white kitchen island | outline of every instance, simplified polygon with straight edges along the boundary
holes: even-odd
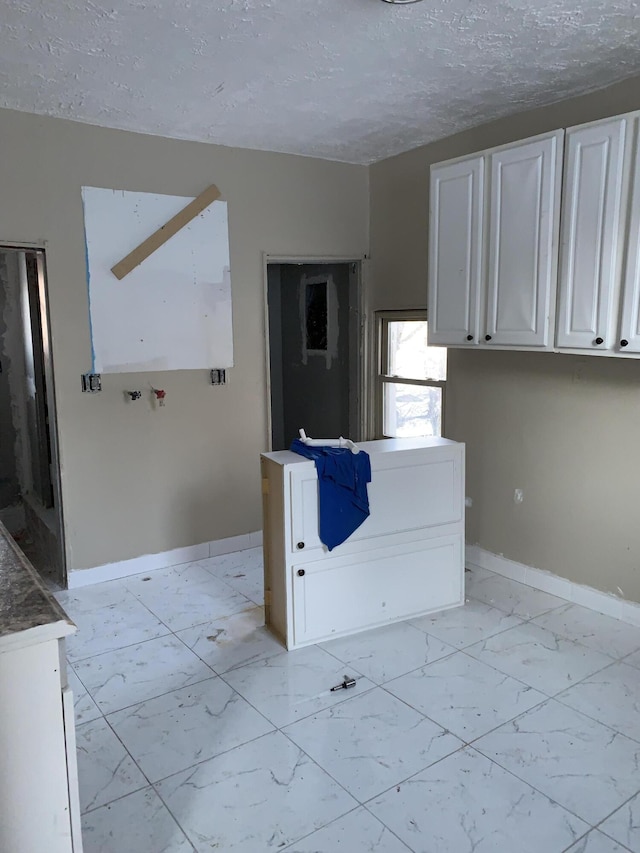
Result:
[[[371,516],[341,545],[329,552],[318,537],[318,484],[314,462],[288,450],[261,454],[262,473],[266,624],[291,649],[454,606],[464,604],[464,444],[438,438],[424,439],[389,439],[360,443],[360,447],[371,455],[372,480],[368,488]]]

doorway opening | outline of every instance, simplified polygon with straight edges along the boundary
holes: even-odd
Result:
[[[360,361],[361,341],[361,265],[358,261],[294,262],[268,260],[267,265],[267,313],[271,450],[287,449],[302,427],[313,438],[336,438],[341,435],[356,441],[361,440],[363,416]]]
[[[66,582],[58,458],[53,374],[46,293],[45,255],[43,250],[0,246],[0,520],[19,543],[36,569],[45,578],[65,588]]]

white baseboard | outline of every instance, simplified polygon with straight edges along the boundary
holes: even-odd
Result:
[[[213,541],[209,543],[209,557],[217,556],[262,546],[263,538],[262,530],[247,534]]]
[[[466,545],[466,563],[468,567],[479,567],[564,599],[571,602],[640,627],[640,604],[622,599],[613,595],[588,586],[569,581],[550,572],[528,566],[495,554],[475,545]]]
[[[73,589],[89,585],[122,578],[159,569],[222,555],[261,546],[262,542],[262,530],[251,533],[203,543],[154,554],[150,554],[122,561],[110,563],[87,569],[70,572],[68,578],[68,588]]]

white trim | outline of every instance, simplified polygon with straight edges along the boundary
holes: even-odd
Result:
[[[213,541],[209,543],[209,556],[213,557],[262,546],[263,531],[261,530],[247,534]]]
[[[476,545],[466,545],[466,566],[471,567],[479,567],[564,599],[570,602],[640,627],[640,604],[632,601],[628,601],[588,586],[576,583],[547,571],[525,565],[488,551]]]
[[[73,633],[77,630],[75,625],[71,621],[61,619],[58,621],[36,626],[5,635],[0,638],[0,654],[34,645],[60,639]]]
[[[73,853],[83,853],[78,774],[77,757],[77,747],[75,723],[74,695],[71,689],[67,684],[62,691],[62,697],[65,749],[67,764],[67,779],[69,798],[69,813],[71,829],[72,849]]]
[[[319,255],[305,254],[301,255],[281,254],[272,254],[268,252],[263,252],[264,265],[273,263],[278,264],[327,264],[358,263],[367,258],[365,254],[360,255],[356,254],[338,255]]]
[[[217,556],[251,548],[262,546],[262,530],[250,533],[153,554],[149,554],[130,559],[81,570],[70,572],[68,578],[68,589],[74,589],[88,585],[123,578],[142,573]]]

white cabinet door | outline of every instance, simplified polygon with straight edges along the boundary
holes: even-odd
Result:
[[[622,299],[621,312],[620,337],[617,346],[620,352],[640,353],[640,140],[636,135],[636,147],[634,159],[634,179],[632,193],[632,202]]]
[[[351,633],[464,603],[463,538],[460,534],[428,540],[407,541],[403,544],[374,548],[357,555],[336,557],[294,565],[291,570],[294,620],[294,638],[288,649]]]
[[[483,342],[491,345],[544,347],[550,345],[549,337],[550,315],[554,305],[557,268],[561,147],[563,132],[558,132],[499,150],[490,155],[491,169],[491,186],[489,228],[489,258],[487,284],[486,328]]]
[[[333,555],[353,551],[356,546],[371,547],[371,539],[417,530],[456,523],[462,519],[463,489],[463,463],[458,447],[451,448],[434,448],[431,453],[404,453],[400,459],[392,454],[375,454],[372,463],[372,480],[368,487],[370,515],[346,542],[334,549]],[[318,479],[315,468],[308,466],[302,472],[295,465],[291,475],[291,536],[290,549],[300,557],[324,548],[319,537]]]
[[[73,848],[60,670],[60,655],[57,638],[0,653],[0,852],[5,853],[72,853]]]
[[[461,346],[477,343],[479,333],[480,291],[482,274],[483,230],[484,157],[476,156],[465,160],[432,167],[430,189],[429,280],[428,293],[429,343],[434,344]]]
[[[610,348],[613,344],[613,314],[617,275],[625,131],[626,119],[617,119],[568,130],[565,160],[565,186],[563,200],[561,254],[557,333],[557,346],[594,350]]]

